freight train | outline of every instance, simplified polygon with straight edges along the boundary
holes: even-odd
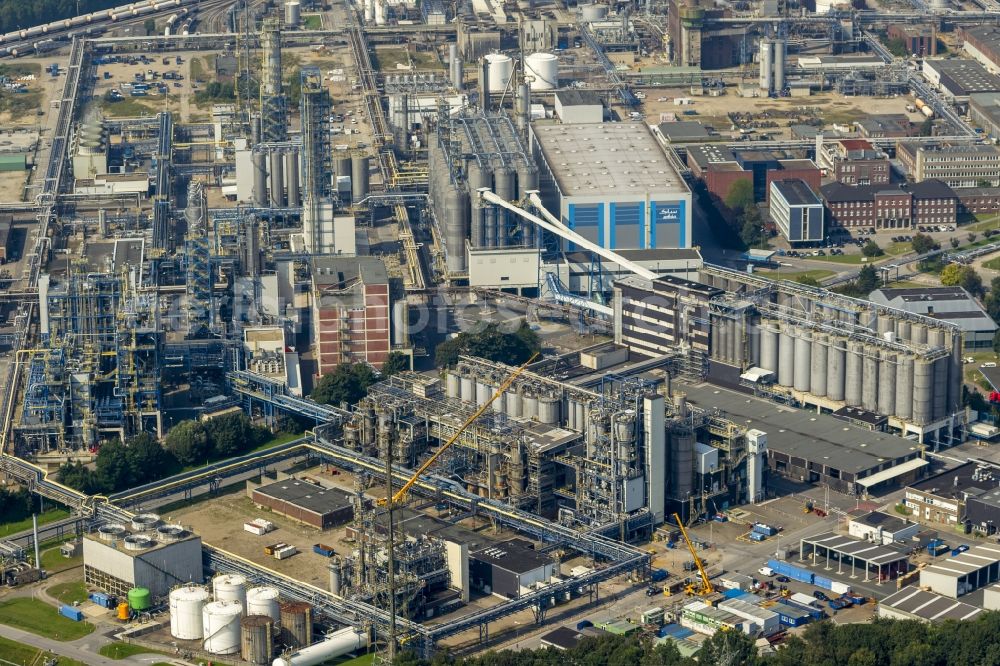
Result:
[[[45,46],[58,45],[57,42],[71,40],[75,37],[93,34],[98,26],[167,11],[185,6],[195,5],[201,0],[141,0],[141,1],[32,27],[9,32],[0,36],[0,56],[21,56],[45,50]],[[177,10],[177,21],[188,13],[187,8]]]

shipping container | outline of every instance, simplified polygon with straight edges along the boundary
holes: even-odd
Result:
[[[273,555],[275,559],[281,560],[285,559],[294,555],[298,552],[296,546],[286,546],[280,549],[275,550]]]
[[[764,541],[768,536],[761,532],[751,532],[749,536],[750,540],[756,542],[760,542]]]
[[[331,557],[336,553],[333,547],[318,543],[313,545],[313,550],[315,553],[325,557]]]
[[[60,614],[74,621],[83,621],[83,615],[79,608],[69,605],[62,605],[59,610]]]
[[[109,604],[109,598],[106,594],[98,592],[90,593],[89,598],[92,602],[101,607],[106,608],[110,607]]]
[[[817,575],[813,575],[813,585],[824,589],[833,590],[833,582],[831,579]]]
[[[810,584],[814,584],[814,574],[808,570],[798,567],[787,562],[772,559],[768,561],[768,566],[774,570],[777,574],[786,576],[794,580]]]
[[[266,533],[263,527],[260,526],[253,523],[244,523],[244,531],[260,536]]]

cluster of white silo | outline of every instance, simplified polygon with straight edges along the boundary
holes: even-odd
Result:
[[[785,76],[785,71],[787,43],[784,39],[773,39],[762,36],[759,43],[759,54],[760,90],[767,93],[774,92],[780,93],[786,87]]]

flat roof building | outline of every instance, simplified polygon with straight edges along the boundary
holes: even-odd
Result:
[[[770,219],[785,238],[791,243],[802,242],[815,242],[822,241],[824,237],[824,207],[822,201],[804,181],[798,180],[776,180],[771,182],[769,212]]]
[[[531,149],[539,165],[539,181],[543,202],[564,224],[592,242],[611,249],[690,248],[692,244],[691,211],[691,191],[649,130],[640,123],[546,125],[537,123],[531,126]],[[576,244],[568,243],[567,249],[574,250]]]
[[[900,142],[897,146],[897,158],[908,171],[911,179],[918,182],[930,179],[939,179],[953,188],[980,187],[984,182],[991,186],[1000,186],[1000,151],[995,146],[982,144],[929,146]]]
[[[552,558],[525,546],[521,539],[510,539],[470,553],[469,575],[473,586],[486,592],[505,598],[514,599],[529,591],[533,585],[548,582],[557,572],[557,565]]]
[[[876,290],[869,295],[869,300],[875,303],[953,323],[962,329],[965,349],[992,349],[993,339],[998,326],[978,302],[969,293],[959,286],[950,287],[925,287]]]
[[[864,576],[865,581],[874,580],[879,582],[894,579],[908,571],[908,555],[896,547],[876,544],[832,532],[828,532],[800,539],[800,552],[802,561],[811,559],[814,565],[822,565],[829,570],[835,566],[838,575],[849,574],[852,578]]]
[[[154,600],[164,598],[177,584],[202,582],[204,578],[202,566],[202,542],[200,537],[186,530],[181,529],[164,532],[157,531],[130,533],[127,529],[113,536],[106,525],[97,532],[86,535],[83,540],[84,580],[86,584],[123,598],[134,587],[144,587],[149,590]]]
[[[989,92],[985,93],[974,93],[969,96],[969,113],[972,123],[983,129],[984,133],[995,138],[1000,136],[1000,92]]]
[[[967,499],[994,490],[1000,477],[1000,466],[987,461],[975,460],[909,485],[906,489],[904,497],[904,504],[923,520],[950,526],[954,526],[965,520]]]
[[[991,25],[965,27],[962,29],[963,49],[988,71],[994,74],[1000,74],[1000,26]]]
[[[596,123],[602,123],[604,119],[604,109],[602,101],[596,92],[575,90],[560,90],[555,93],[555,100],[554,107],[556,116],[565,124]]]
[[[1000,91],[1000,77],[990,72],[979,62],[957,58],[947,58],[945,59],[924,59],[922,69],[925,79],[940,90],[945,99],[954,103],[968,102],[971,93]]]
[[[1000,580],[1000,544],[978,544],[954,557],[940,558],[920,571],[920,587],[953,599]]]
[[[886,545],[896,542],[911,540],[920,530],[920,524],[878,511],[874,511],[864,515],[850,520],[848,526],[848,533],[854,537],[875,543]]]
[[[257,505],[266,507],[277,513],[319,529],[327,529],[350,521],[353,517],[353,506],[347,493],[343,490],[324,487],[320,483],[292,478],[261,486],[248,488],[251,499]],[[248,486],[252,486],[252,482],[248,482]]]

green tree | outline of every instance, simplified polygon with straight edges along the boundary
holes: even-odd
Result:
[[[148,36],[156,33],[156,22],[154,18],[149,18],[144,21],[143,27],[144,25],[145,34]]]
[[[94,494],[100,491],[99,484],[95,473],[79,461],[68,461],[60,466],[58,474],[60,482],[70,487],[87,494]]]
[[[862,248],[862,253],[865,257],[872,258],[878,257],[884,255],[884,252],[880,246],[873,240],[869,240]]]
[[[847,662],[847,666],[879,666],[879,662],[875,653],[867,647],[861,647],[851,654]]]
[[[978,237],[976,233],[972,232],[969,232],[967,236],[969,243],[974,243]]]
[[[388,378],[400,372],[406,371],[410,369],[410,361],[408,356],[398,351],[393,351],[387,357],[380,370],[381,374],[383,378]]]
[[[912,239],[911,244],[913,251],[919,254],[924,254],[933,250],[938,249],[938,245],[930,235],[918,233]]]
[[[957,249],[960,245],[960,241],[955,237],[953,237],[949,239],[950,244],[953,249]]]
[[[794,278],[794,282],[808,286],[819,287],[820,285],[819,281],[814,277],[810,275],[799,275]]]
[[[729,631],[717,631],[713,636],[703,643],[702,648],[698,655],[699,664],[711,664],[715,666],[753,666],[760,663],[753,639],[740,631],[733,630]]]
[[[856,280],[857,284],[859,290],[867,294],[874,290],[880,286],[880,282],[878,274],[873,265],[867,265],[862,267]]]
[[[256,438],[252,424],[246,414],[242,412],[236,412],[217,417],[207,421],[205,428],[209,443],[212,458],[226,458],[248,450],[254,447],[256,443]]]
[[[932,118],[930,116],[924,120],[920,126],[919,132],[920,136],[929,137],[933,134],[934,123]]]
[[[207,458],[209,451],[209,443],[207,433],[203,424],[194,420],[185,420],[177,424],[168,432],[165,443],[165,448],[169,451],[184,465],[192,465],[204,462]]]
[[[125,451],[125,454],[133,481],[132,485],[137,485],[155,480],[163,477],[174,471],[176,461],[162,446],[154,437],[147,433],[142,433],[128,441]]]
[[[373,369],[365,363],[341,363],[334,371],[323,376],[317,384],[312,393],[312,398],[317,402],[325,404],[338,405],[342,403],[355,404],[365,396],[369,387],[377,381],[377,377]]]
[[[941,283],[945,286],[960,286],[971,294],[978,296],[984,293],[982,279],[972,267],[954,263],[950,263],[941,272]]]
[[[521,365],[540,350],[540,343],[536,335],[525,322],[521,322],[513,332],[505,332],[498,323],[489,323],[476,331],[459,333],[456,337],[439,344],[435,353],[436,364],[441,367],[453,365],[461,354],[465,354],[514,365]]]
[[[752,246],[760,244],[763,240],[763,223],[759,209],[754,205],[744,209],[740,217],[740,238],[746,246]]]
[[[753,206],[755,202],[753,188],[753,184],[751,179],[741,179],[732,184],[726,196],[724,201],[727,207],[734,211],[742,211],[749,207]]]
[[[97,482],[103,492],[115,492],[130,486],[132,478],[132,471],[128,463],[125,445],[118,438],[106,442],[101,445],[95,460]]]
[[[995,333],[992,346],[995,353],[1000,355],[1000,328]]]

